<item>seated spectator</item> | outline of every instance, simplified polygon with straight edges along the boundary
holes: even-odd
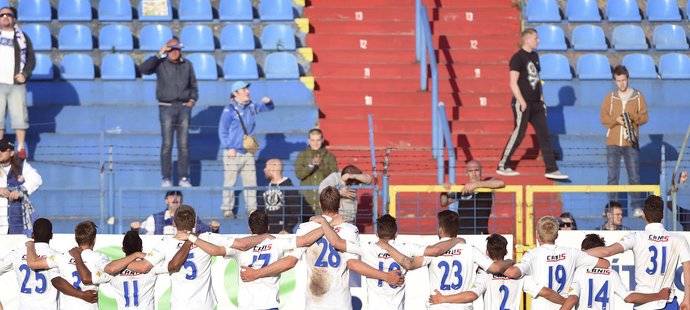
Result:
[[[305,211],[311,211],[311,207],[304,208],[299,192],[295,190],[284,190],[280,187],[289,187],[294,185],[289,178],[282,176],[283,166],[281,159],[271,159],[266,162],[264,170],[265,177],[270,181],[268,185],[269,189],[263,192],[258,196],[259,202],[259,207],[265,209],[269,220],[269,233],[291,233],[296,225],[302,222],[305,215]]]
[[[610,201],[605,207],[605,214],[608,220],[596,229],[599,230],[630,230],[630,228],[626,226],[622,225],[623,213],[623,206],[616,201]]]
[[[332,173],[321,182],[319,186],[319,192],[330,186],[337,188],[341,196],[339,214],[344,217],[348,223],[355,225],[355,223],[357,212],[357,197],[356,190],[349,187],[362,184],[364,185],[368,185],[372,183],[372,179],[370,175],[365,174],[358,168],[352,165],[348,165],[339,172]]]
[[[559,220],[559,230],[577,230],[577,226],[576,222],[574,218],[570,212],[565,212],[560,215]]]
[[[171,190],[166,193],[165,197],[166,209],[160,212],[152,214],[143,222],[133,222],[130,224],[131,230],[138,230],[140,234],[147,235],[174,235],[176,232],[173,222],[175,211],[182,204],[183,194],[177,190]],[[204,223],[197,217],[196,230],[197,233],[212,232],[218,232],[220,227],[220,222],[212,221],[210,226]]]

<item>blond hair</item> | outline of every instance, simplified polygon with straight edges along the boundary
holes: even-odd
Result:
[[[538,220],[537,225],[537,233],[539,240],[543,243],[553,243],[557,239],[558,235],[559,226],[558,222],[555,217],[551,216],[544,216]]]

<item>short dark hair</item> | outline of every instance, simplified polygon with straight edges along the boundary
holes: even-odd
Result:
[[[507,247],[508,243],[506,238],[499,234],[494,233],[487,237],[487,250],[489,257],[493,260],[502,260],[508,254]]]
[[[13,12],[11,13],[13,14],[15,19],[17,18],[17,10],[13,7],[9,6],[5,6],[5,7],[0,8],[0,11],[7,9]]]
[[[397,224],[395,218],[389,214],[385,214],[376,220],[377,229],[377,233],[380,238],[389,239],[393,239],[397,233]]]
[[[341,174],[362,174],[362,170],[357,167],[353,165],[347,165],[342,169]],[[361,184],[361,182],[355,179],[350,179],[345,182],[347,186],[357,185]]]
[[[628,77],[629,79],[629,74],[628,70],[625,66],[621,65],[617,65],[613,70],[614,75],[614,79],[616,75],[625,75],[627,79]]]
[[[522,39],[523,38],[529,34],[536,34],[538,33],[536,29],[534,28],[527,28],[523,30],[520,35]]]
[[[572,223],[572,230],[577,230],[577,224],[575,219],[571,213],[569,212],[563,212],[559,217],[559,227],[563,228],[565,223],[560,219],[565,218],[570,219]]]
[[[91,221],[83,221],[78,224],[75,228],[75,239],[78,245],[81,246],[85,245],[88,246],[92,246],[95,244],[95,240],[97,232],[97,227],[95,223]]]
[[[125,235],[123,239],[123,250],[126,256],[137,252],[141,252],[143,249],[142,240],[139,235],[138,231],[129,230]]]
[[[458,213],[450,210],[444,210],[437,214],[438,223],[439,227],[443,229],[446,235],[450,237],[455,237],[458,235],[460,227],[460,219]]]
[[[585,251],[592,248],[601,247],[605,246],[605,242],[603,237],[602,237],[597,234],[587,234],[585,238],[583,240],[581,244],[581,248],[584,252]]]
[[[618,208],[623,209],[623,205],[616,201],[611,200],[613,201],[608,201],[610,202],[605,205],[605,212],[611,212],[613,208]]]
[[[183,195],[181,191],[177,190],[171,190],[167,192],[166,191],[165,198],[166,198],[170,196],[176,196],[183,197]]]
[[[52,230],[52,224],[49,219],[43,218],[39,218],[33,222],[33,238],[36,242],[40,242],[47,243],[51,240],[53,235]]]
[[[325,212],[336,213],[339,211],[340,203],[341,196],[336,188],[332,186],[327,186],[329,187],[324,188],[320,194],[319,200],[321,209]]]
[[[663,218],[664,209],[664,203],[661,197],[655,195],[651,195],[647,197],[644,203],[644,215],[647,221],[651,223],[660,223]]]
[[[176,226],[177,230],[190,231],[193,229],[196,223],[196,215],[195,210],[191,206],[187,205],[183,205],[176,209],[174,216],[174,222]]]
[[[250,229],[253,234],[262,234],[267,232],[269,227],[268,214],[263,210],[257,209],[251,213],[248,219],[248,224]]]
[[[324,136],[322,131],[318,128],[314,128],[310,130],[309,129],[308,136],[310,135],[317,134],[321,136],[323,138]]]

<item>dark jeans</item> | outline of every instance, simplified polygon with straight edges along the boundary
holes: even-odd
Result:
[[[628,176],[628,183],[631,185],[640,185],[639,162],[639,150],[632,147],[607,146],[608,184],[611,185],[619,185],[620,169],[620,162],[623,158]],[[631,205],[633,209],[641,207],[641,197],[640,193],[630,193],[631,201]],[[617,193],[611,193],[610,198],[612,200],[617,200]]]
[[[189,151],[188,134],[191,115],[191,108],[179,103],[176,103],[170,106],[159,106],[159,110],[162,138],[161,155],[161,171],[163,179],[172,179],[172,155],[173,137],[176,132],[178,155],[178,173],[180,178],[184,178],[188,177],[189,155]]]

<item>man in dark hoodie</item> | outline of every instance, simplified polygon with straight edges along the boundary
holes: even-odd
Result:
[[[324,144],[324,136],[320,129],[314,128],[309,131],[308,136],[308,142],[309,146],[299,154],[295,163],[295,172],[300,181],[300,186],[319,186],[322,181],[330,174],[338,171],[338,168],[335,156],[327,150]],[[318,190],[315,189],[311,190],[306,190],[302,191],[306,201],[310,204],[315,214],[320,215],[320,208],[318,208]]]

